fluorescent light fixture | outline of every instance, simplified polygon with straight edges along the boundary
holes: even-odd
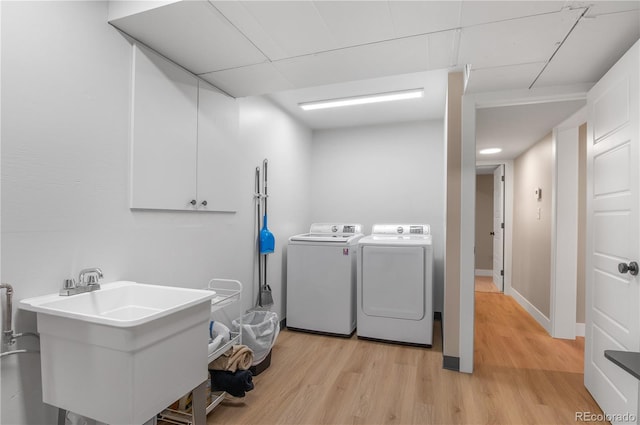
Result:
[[[503,150],[500,148],[486,148],[488,149],[483,149],[479,151],[479,154],[486,155],[491,154],[495,154],[500,152]]]
[[[301,103],[299,105],[304,111],[330,108],[375,103],[411,99],[419,98],[423,97],[424,91],[423,89],[413,89],[409,90],[381,93],[344,98],[317,101]]]

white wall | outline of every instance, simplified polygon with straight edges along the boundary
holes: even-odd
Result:
[[[310,220],[308,190],[310,175],[311,132],[263,99],[243,99],[240,106],[240,148],[244,155],[236,166],[241,169],[242,181],[226,181],[243,195],[238,213],[208,213],[149,211],[131,211],[128,207],[128,172],[129,150],[128,129],[131,46],[123,36],[107,24],[107,2],[2,2],[2,194],[1,280],[15,286],[15,300],[58,291],[64,279],[75,276],[82,267],[101,267],[105,275],[104,282],[125,279],[164,285],[203,287],[211,277],[235,278],[245,283],[245,307],[253,306],[255,250],[254,168],[267,156],[270,162],[270,228],[276,237],[277,251],[270,256],[270,282],[276,302],[274,310],[282,314],[281,293],[283,250],[287,236],[305,230]],[[55,423],[55,412],[41,403],[38,355],[18,355],[2,358],[2,424],[32,424]],[[16,331],[35,331],[35,315],[14,309]],[[33,340],[20,342],[33,347]]]
[[[361,223],[368,235],[374,223],[426,223],[431,225],[435,258],[434,311],[442,311],[443,277],[444,205],[444,126],[443,121],[429,121],[315,131],[313,136],[311,178],[311,221],[349,221]]]
[[[263,158],[268,158],[268,228],[275,235],[276,247],[275,253],[268,256],[268,276],[267,280],[273,292],[275,305],[273,309],[283,318],[286,310],[283,301],[283,282],[286,278],[286,247],[289,236],[308,231],[308,224],[310,220],[310,176],[312,131],[295,121],[288,115],[263,98],[252,97],[240,99],[240,127],[241,139],[245,148],[245,157],[250,165],[250,181],[247,185],[253,195],[255,184],[255,166],[262,166]],[[245,230],[243,246],[255,244],[257,237],[257,233],[250,232],[256,221],[253,201],[247,208],[250,212],[249,224]],[[257,296],[257,273],[254,277],[254,295]],[[257,256],[252,257],[257,262]]]

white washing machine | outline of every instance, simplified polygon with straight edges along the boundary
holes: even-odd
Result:
[[[375,224],[372,229],[372,234],[360,239],[358,245],[357,274],[357,334],[359,338],[365,338],[425,346],[431,347],[433,335],[433,262],[432,240],[429,225],[389,224]]]
[[[358,240],[363,237],[361,224],[335,223],[317,223],[311,225],[309,233],[292,236],[289,240],[287,253],[286,326],[291,329],[343,336],[349,336],[353,333],[356,323],[356,253]]]

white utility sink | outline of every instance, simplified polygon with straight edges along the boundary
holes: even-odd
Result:
[[[37,313],[38,330],[40,334],[43,395],[43,402],[110,424],[143,424],[176,400],[203,382],[207,377],[208,324],[210,316],[210,301],[216,294],[212,291],[144,284],[125,281],[101,284],[101,289],[72,296],[48,295],[19,301],[21,308]]]
[[[62,296],[55,294],[22,300],[21,304],[23,309],[39,313],[43,313],[95,323],[118,327],[129,327],[143,324],[213,298],[215,292],[211,291],[153,285],[124,281],[102,284],[101,290],[68,296]]]

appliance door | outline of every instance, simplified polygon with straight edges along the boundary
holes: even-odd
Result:
[[[287,326],[314,331],[349,335],[353,331],[355,324],[355,299],[354,294],[355,284],[352,271],[352,259],[356,254],[355,250],[347,246],[342,247],[331,244],[289,244],[287,258]]]
[[[412,320],[420,320],[424,318],[425,312],[425,258],[424,247],[410,246],[405,247],[397,246],[390,247],[380,246],[363,246],[362,251],[362,289],[362,310],[367,316],[372,316]]]

